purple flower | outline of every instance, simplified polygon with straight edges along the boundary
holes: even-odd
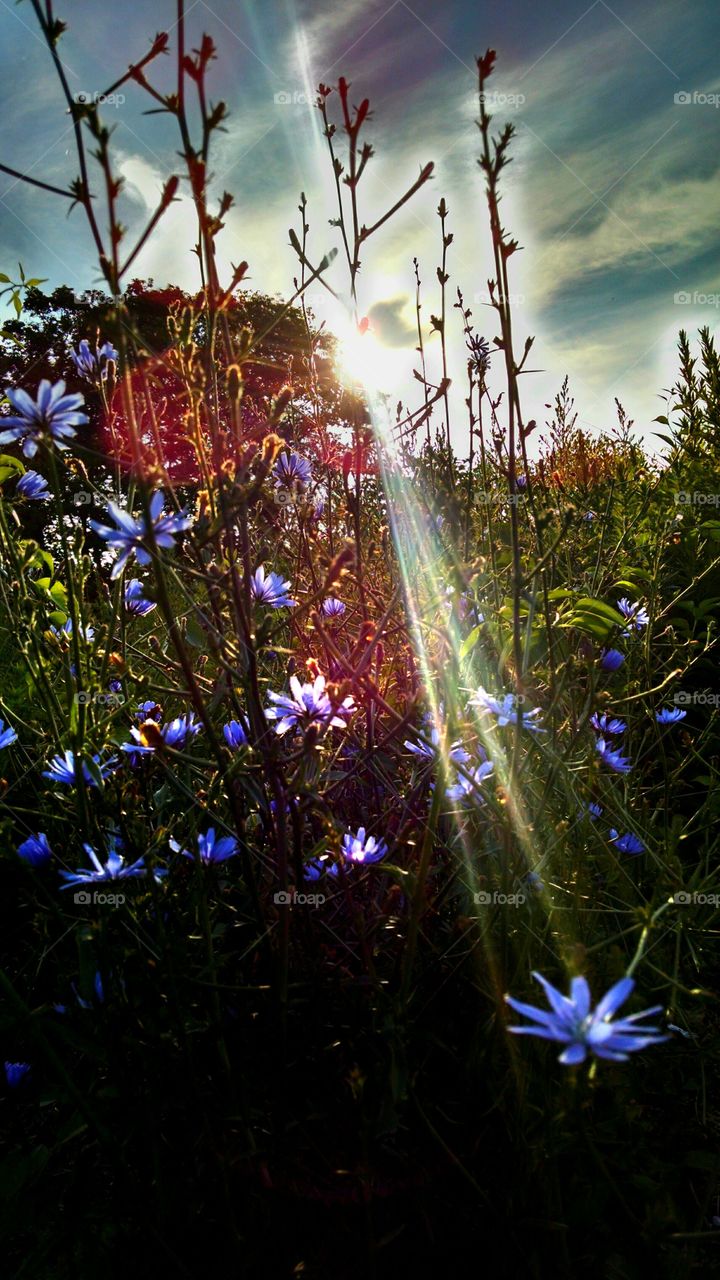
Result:
[[[28,470],[18,479],[16,487],[16,495],[28,501],[43,501],[49,499],[50,495],[46,479],[34,470]]]
[[[479,790],[483,782],[494,773],[494,764],[490,761],[483,761],[471,773],[470,777],[459,775],[456,783],[446,789],[446,797],[450,800],[464,805],[483,804],[484,800]]]
[[[631,604],[627,598],[623,598],[617,601],[617,607],[619,612],[631,623],[631,627],[639,631],[649,624],[649,616],[646,609],[638,602]],[[630,634],[627,630],[624,634]]]
[[[249,744],[249,725],[244,716],[239,720],[233,720],[223,726],[223,734],[228,748],[234,752]]]
[[[631,832],[620,836],[615,828],[611,828],[609,834],[610,839],[621,852],[636,855],[645,851],[645,844]]]
[[[323,602],[322,607],[323,614],[329,618],[340,618],[346,613],[346,605],[341,601],[330,596]]]
[[[156,608],[156,602],[146,599],[143,595],[143,583],[138,579],[133,578],[126,584],[124,592],[124,602],[127,612],[138,617],[144,617]]]
[[[149,525],[144,514],[136,518],[113,503],[108,503],[108,512],[118,528],[114,530],[93,520],[89,521],[90,526],[111,547],[117,548],[120,553],[110,574],[113,580],[119,576],[128,561],[134,553],[139,564],[146,567],[152,560],[152,549],[150,543],[151,532],[157,546],[165,549],[174,548],[174,537],[192,526],[192,517],[185,511],[168,515],[163,514],[164,498],[162,492],[158,491],[152,496],[149,506],[150,521]]]
[[[41,443],[49,444],[54,443],[60,451],[69,448],[67,441],[76,435],[75,427],[89,423],[87,415],[79,411],[84,402],[84,397],[79,393],[65,395],[65,382],[61,380],[53,385],[44,378],[39,384],[36,402],[24,389],[6,389],[6,395],[16,414],[0,420],[10,429],[0,432],[0,444],[21,443],[24,455],[29,458],[34,457]]]
[[[124,857],[119,853],[119,843],[115,837],[109,837],[107,860],[103,865],[94,849],[86,843],[83,847],[93,866],[91,870],[80,868],[73,873],[61,871],[60,876],[66,883],[61,886],[61,891],[77,884],[101,883],[123,879],[141,877],[147,874],[143,856],[131,864],[126,866]]]
[[[40,867],[47,865],[52,857],[52,852],[45,834],[40,832],[38,835],[33,834],[20,844],[17,849],[17,854],[31,866]]]
[[[672,708],[662,708],[655,716],[657,723],[664,725],[672,724],[676,723],[685,718],[687,714],[686,710],[676,707]]]
[[[200,861],[206,866],[220,863],[239,853],[237,841],[234,837],[225,837],[218,839],[214,828],[210,827],[205,834],[197,834],[197,845]],[[169,843],[172,850],[194,860],[194,853],[180,847],[177,841],[171,839]]]
[[[552,1011],[546,1011],[518,1001],[507,995],[506,1001],[514,1011],[531,1019],[536,1025],[511,1026],[507,1029],[516,1034],[533,1035],[567,1045],[558,1060],[565,1065],[575,1065],[584,1062],[589,1051],[600,1058],[616,1062],[626,1061],[629,1053],[668,1040],[655,1026],[640,1025],[642,1020],[661,1011],[661,1005],[613,1022],[612,1017],[633,991],[635,984],[633,979],[626,977],[611,987],[592,1011],[589,986],[584,976],[572,979],[570,997],[564,996],[539,973],[534,972],[533,976],[543,987]]]
[[[6,1079],[7,1083],[10,1088],[17,1088],[27,1077],[31,1070],[30,1064],[26,1063],[5,1061],[4,1066]]]
[[[43,776],[54,782],[58,782],[67,785],[75,785],[76,780],[75,771],[75,754],[70,750],[66,750],[64,754],[57,754],[50,762],[48,771],[43,772]],[[103,781],[115,765],[112,759],[101,766],[99,755],[94,755],[92,759],[94,764],[98,766],[101,777]],[[84,759],[81,763],[81,775],[87,785],[95,787],[99,785],[88,767]]]
[[[476,707],[482,711],[495,715],[499,726],[504,726],[517,723],[519,718],[519,708],[516,694],[506,694],[502,701],[490,694],[484,688],[479,687],[469,701],[468,705]],[[541,715],[541,708],[537,707],[532,710],[522,710],[522,726],[533,733],[542,733],[546,732],[537,718]]]
[[[16,742],[18,736],[15,730],[9,726],[5,727],[4,721],[0,718],[0,749],[4,748],[11,745]]]
[[[291,588],[290,581],[283,581],[282,576],[272,571],[267,577],[264,565],[260,565],[251,578],[251,595],[254,600],[260,603],[269,605],[274,608],[289,607],[295,607],[297,602],[291,599],[287,593]]]
[[[596,748],[603,763],[616,772],[627,773],[631,771],[632,767],[627,757],[623,757],[620,751],[612,749],[611,745],[601,737],[596,740]]]
[[[118,353],[108,341],[104,343],[93,352],[87,339],[80,340],[78,351],[72,350],[71,355],[78,374],[87,381],[96,382],[98,378],[105,379],[108,373],[107,362],[112,361],[117,363]]]
[[[618,650],[611,648],[602,652],[600,660],[600,665],[603,670],[609,672],[614,672],[622,665],[625,660],[624,655]]]
[[[360,827],[354,837],[350,831],[343,836],[342,845],[342,852],[346,860],[352,864],[360,864],[376,862],[383,858],[388,850],[386,842],[382,839],[378,840],[374,837],[367,837],[365,827]]]
[[[326,678],[320,674],[313,683],[301,684],[296,676],[289,677],[291,696],[269,692],[268,696],[274,705],[264,711],[267,720],[276,721],[276,733],[281,736],[293,729],[299,729],[305,732],[312,726],[322,730],[329,727],[346,728],[347,718],[357,709],[352,696],[348,696],[340,703],[334,703],[326,689]]]
[[[601,715],[597,712],[590,718],[590,723],[594,729],[602,734],[611,735],[619,735],[625,732],[627,725],[621,719],[613,718],[606,714]]]
[[[273,471],[277,487],[284,486],[305,485],[309,484],[312,478],[311,463],[294,452],[288,454],[284,451],[276,461]]]

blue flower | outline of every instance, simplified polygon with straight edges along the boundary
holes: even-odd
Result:
[[[187,744],[188,740],[196,736],[202,730],[202,725],[195,722],[195,713],[191,712],[183,716],[177,717],[163,727],[161,732],[166,745],[177,750],[181,749]]]
[[[328,597],[322,604],[322,610],[325,616],[329,618],[340,618],[346,613],[346,605],[341,601],[332,597]]]
[[[18,846],[17,854],[31,866],[40,867],[47,865],[53,856],[45,833],[40,833],[29,837]]]
[[[485,338],[479,335],[469,334],[466,338],[466,344],[471,353],[472,361],[479,373],[485,373],[489,366],[491,351],[489,344]]]
[[[249,726],[244,716],[239,720],[233,720],[223,726],[223,734],[227,745],[230,750],[234,752],[247,745],[249,741]]]
[[[596,740],[596,748],[603,763],[604,763],[613,770],[620,773],[627,773],[631,771],[632,767],[627,757],[623,757],[620,751],[612,749],[611,745],[601,737]]]
[[[282,576],[272,571],[267,577],[264,565],[260,565],[251,578],[251,596],[257,602],[269,605],[274,608],[293,607],[298,603],[291,599],[287,593],[291,589],[290,581],[283,581]]]
[[[237,841],[234,837],[225,837],[218,839],[214,828],[210,827],[205,834],[197,834],[197,846],[200,859],[203,864],[207,866],[223,862],[239,852]],[[194,853],[180,847],[177,841],[171,839],[169,843],[174,852],[178,852],[189,859],[194,859]]]
[[[430,737],[431,742],[427,743],[419,740],[415,742],[406,739],[403,745],[413,754],[429,762],[434,761],[440,750],[442,738],[440,729],[431,722],[431,727],[424,724],[423,731],[425,735]],[[448,755],[454,763],[466,764],[470,762],[471,756],[463,747],[460,741],[455,741],[449,746]]]
[[[93,352],[87,339],[80,340],[78,351],[72,350],[71,355],[78,374],[86,380],[94,383],[99,375],[101,379],[106,378],[108,373],[107,362],[111,360],[117,363],[119,354],[109,342],[104,343]]]
[[[69,448],[67,441],[76,435],[75,427],[89,423],[87,415],[79,411],[84,402],[84,397],[78,393],[65,395],[65,382],[61,380],[53,385],[44,378],[39,385],[36,402],[24,389],[6,389],[6,395],[16,414],[1,420],[10,429],[0,432],[0,444],[21,442],[24,455],[29,458],[34,457],[41,443],[54,443],[60,451]]]
[[[136,716],[139,720],[144,721],[148,719],[152,719],[158,722],[162,719],[162,709],[154,700],[148,700],[139,704],[137,709]]]
[[[138,617],[144,617],[156,608],[156,602],[146,599],[143,595],[143,583],[138,579],[133,578],[126,584],[124,592],[124,602],[127,612]]]
[[[61,640],[71,637],[73,632],[73,623],[72,618],[68,617],[63,625],[59,628],[53,625],[50,626],[49,631],[56,639]],[[89,626],[79,631],[87,643],[91,642],[95,634],[94,628]]]
[[[676,723],[685,718],[687,714],[686,710],[676,707],[672,708],[662,708],[656,715],[656,721],[660,724],[666,725]]]
[[[583,811],[581,809],[581,815],[586,816],[592,821],[596,820],[603,814],[603,807],[594,802],[590,802]]]
[[[309,484],[312,478],[311,463],[294,452],[290,454],[283,452],[278,459],[273,469],[273,475],[276,481],[276,487],[284,486],[303,485]]]
[[[619,735],[625,732],[627,726],[626,723],[619,719],[610,717],[606,714],[601,715],[596,712],[591,718],[590,723],[597,731],[603,734],[615,735]]]
[[[6,728],[2,719],[0,719],[0,749],[4,748],[11,745],[16,742],[18,736],[15,730],[9,726]]]
[[[163,515],[164,499],[162,492],[158,491],[152,496],[149,506],[150,521],[149,525],[144,514],[136,518],[113,503],[108,503],[108,512],[118,528],[114,530],[93,520],[89,521],[90,526],[111,547],[118,548],[120,553],[110,574],[113,580],[119,576],[128,561],[134,553],[139,564],[145,566],[151,562],[152,550],[150,543],[151,532],[158,547],[167,549],[174,548],[174,537],[192,526],[192,517],[185,511],[168,515]]]
[[[611,828],[609,834],[610,839],[621,852],[634,855],[639,854],[645,851],[645,844],[631,832],[620,836],[615,828]]]
[[[589,986],[584,976],[572,979],[570,997],[565,997],[540,974],[534,971],[533,976],[542,985],[553,1012],[549,1012],[505,996],[506,1001],[514,1011],[533,1020],[535,1026],[512,1026],[507,1029],[516,1034],[534,1035],[568,1045],[558,1059],[565,1065],[575,1065],[584,1062],[589,1051],[600,1058],[616,1062],[626,1061],[629,1053],[668,1040],[655,1026],[640,1025],[642,1020],[661,1011],[661,1005],[613,1022],[612,1017],[633,991],[635,984],[633,979],[626,977],[611,987],[592,1011]]]
[[[374,837],[367,837],[365,827],[360,827],[354,837],[350,831],[343,836],[342,845],[342,852],[346,860],[352,864],[372,863],[378,861],[384,857],[388,850],[388,846],[384,840],[378,840]]]
[[[31,1070],[30,1064],[26,1063],[5,1061],[4,1066],[6,1079],[7,1083],[10,1088],[17,1088],[27,1077]]]
[[[611,648],[601,653],[600,665],[603,670],[609,672],[614,672],[622,665],[625,660],[624,655],[616,649]]]
[[[191,712],[183,716],[177,717],[160,728],[153,714],[138,727],[132,726],[130,730],[132,741],[122,744],[120,749],[132,758],[132,764],[137,763],[138,757],[154,754],[158,749],[164,746],[176,750],[184,748],[189,739],[197,735],[203,726],[195,721],[195,713]],[[156,704],[146,704],[154,711]]]
[[[44,501],[50,497],[47,480],[34,470],[28,470],[19,479],[16,486],[16,495],[28,501]]]
[[[617,601],[617,607],[619,612],[631,623],[631,627],[639,631],[649,624],[649,616],[646,609],[638,602],[631,604],[627,598],[623,598]],[[627,630],[624,634],[630,634]]]
[[[356,709],[353,698],[347,695],[341,703],[334,702],[326,690],[326,678],[319,674],[314,682],[301,685],[296,675],[289,678],[291,696],[269,692],[268,696],[274,705],[264,711],[267,720],[276,721],[276,734],[283,735],[292,729],[307,731],[311,726],[323,730],[329,727],[346,728],[347,719]]]
[[[449,800],[458,802],[462,805],[481,804],[485,802],[478,790],[484,781],[494,773],[494,764],[490,761],[483,761],[471,773],[470,777],[459,775],[456,783],[446,789],[446,796]]]
[[[57,754],[50,762],[48,771],[44,771],[42,775],[52,781],[74,786],[76,781],[75,772],[75,754],[70,750],[66,750],[64,754]],[[99,768],[101,777],[105,779],[107,775],[113,768],[115,763],[112,759],[101,766],[99,755],[93,755],[92,760]],[[95,787],[97,783],[84,760],[81,765],[83,779],[87,785]]]
[[[61,891],[77,884],[101,883],[145,876],[146,872],[144,860],[142,856],[126,867],[124,858],[119,852],[119,843],[115,837],[110,837],[108,845],[108,854],[106,863],[102,864],[94,849],[88,844],[82,845],[93,866],[92,870],[80,868],[74,873],[60,871],[60,877],[67,882],[61,886]]]
[[[490,694],[484,688],[479,687],[469,701],[468,705],[476,707],[482,711],[495,715],[499,726],[518,723],[519,711],[517,696],[513,694],[506,694],[502,701]],[[537,707],[532,710],[522,710],[522,726],[533,733],[542,733],[546,732],[537,718],[541,715],[541,708]]]

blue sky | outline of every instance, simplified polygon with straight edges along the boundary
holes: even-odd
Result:
[[[333,191],[311,92],[319,81],[351,80],[353,102],[369,96],[374,114],[366,132],[376,151],[366,182],[367,221],[379,215],[432,159],[436,175],[414,201],[368,245],[360,283],[360,309],[372,319],[393,396],[407,391],[415,357],[413,255],[420,260],[425,319],[438,310],[439,200],[443,195],[450,210],[449,290],[461,288],[479,329],[491,339],[498,329],[484,301],[490,248],[479,173],[475,57],[489,45],[498,51],[496,124],[512,118],[518,132],[505,187],[504,218],[524,248],[512,261],[517,332],[536,336],[524,389],[525,415],[541,422],[565,372],[569,375],[581,422],[595,429],[610,427],[617,395],[647,439],[663,406],[658,394],[674,379],[676,330],[718,325],[720,294],[720,147],[719,9],[716,0],[595,1],[428,4],[427,0],[235,3],[231,0],[187,0],[190,46],[207,30],[219,46],[211,87],[230,109],[227,132],[217,140],[215,184],[237,198],[219,245],[221,267],[247,258],[253,287],[287,296],[297,267],[287,239],[301,190],[308,196],[312,256],[317,259],[337,242]],[[62,186],[77,173],[68,118],[29,4],[0,0],[0,34],[4,68],[0,122],[0,161]],[[74,91],[100,92],[143,54],[157,29],[173,30],[174,2],[67,0],[57,10],[70,26],[59,47]],[[28,272],[82,289],[99,281],[81,210],[69,214],[55,198],[0,176],[0,271],[21,259]],[[122,103],[104,108],[125,188],[121,207],[131,243],[177,160],[172,120],[142,114],[151,103],[133,86]],[[175,205],[139,262],[136,274],[196,286],[192,219],[186,198]],[[464,349],[458,331],[451,337],[455,430],[460,440]],[[169,88],[174,65],[169,57],[157,63],[153,82]],[[346,287],[338,259],[333,283]]]

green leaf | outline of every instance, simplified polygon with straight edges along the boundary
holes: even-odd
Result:
[[[462,644],[459,651],[459,657],[460,661],[467,657],[470,652],[474,649],[479,639],[483,625],[479,625],[474,628],[465,639]]]

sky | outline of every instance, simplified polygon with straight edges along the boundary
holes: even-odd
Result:
[[[358,346],[344,312],[320,289],[310,297],[317,313],[348,338],[348,363],[376,388],[417,405],[414,256],[420,264],[423,321],[432,371],[439,369],[438,339],[430,335],[430,316],[439,312],[440,198],[448,205],[450,306],[460,287],[476,328],[491,341],[499,329],[487,300],[490,242],[480,171],[476,55],[496,48],[494,126],[511,120],[517,132],[503,190],[503,221],[523,248],[510,261],[516,334],[535,338],[522,388],[525,418],[543,422],[566,373],[582,426],[607,431],[616,420],[614,401],[617,396],[651,450],[658,447],[653,419],[666,411],[663,392],[676,378],[676,333],[706,325],[717,332],[720,314],[720,64],[720,6],[713,0],[537,0],[533,3],[454,0],[438,6],[425,0],[263,0],[187,0],[188,46],[195,47],[206,30],[218,46],[211,72],[212,100],[224,99],[230,112],[225,133],[216,135],[212,188],[236,197],[217,247],[221,272],[246,259],[250,287],[288,298],[298,269],[287,231],[300,226],[299,193],[308,196],[309,254],[314,262],[339,243],[334,185],[314,99],[317,83],[335,84],[342,74],[351,84],[351,101],[369,97],[373,116],[363,132],[375,149],[360,190],[365,222],[374,222],[433,160],[434,177],[365,247],[358,289],[359,314],[370,318],[370,355]],[[0,0],[0,42],[3,63],[0,162],[63,187],[78,173],[69,118],[30,4]],[[101,283],[82,210],[5,175],[0,175],[0,270],[12,274],[19,259],[28,274],[80,290]],[[144,54],[157,29],[174,34],[174,0],[65,1],[55,7],[70,28],[58,46],[73,92],[101,93]],[[111,128],[115,164],[125,183],[120,206],[130,245],[154,210],[163,181],[179,168],[173,120],[144,113],[155,104],[134,84],[101,108]],[[193,289],[198,286],[192,211],[184,194],[138,259],[132,274]],[[454,439],[460,448],[464,438],[465,355],[458,311],[447,317]],[[172,87],[173,58],[154,63],[149,78],[161,91]],[[327,277],[342,298],[348,291],[340,255]]]

